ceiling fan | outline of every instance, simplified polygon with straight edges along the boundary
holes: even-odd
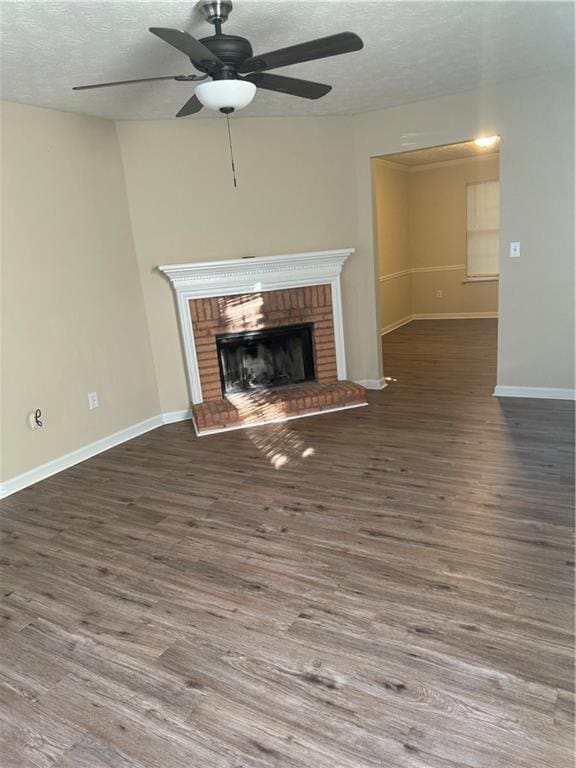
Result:
[[[364,47],[361,38],[354,33],[345,32],[309,41],[255,56],[250,43],[246,38],[222,33],[222,25],[227,19],[232,9],[232,0],[201,0],[199,8],[206,21],[214,26],[215,34],[198,40],[186,32],[162,27],[150,27],[150,32],[188,56],[193,65],[202,75],[181,75],[136,79],[82,86],[75,86],[74,91],[151,81],[172,80],[181,82],[202,81],[195,89],[195,93],[177,113],[178,118],[198,113],[204,106],[228,114],[249,104],[254,97],[257,88],[279,92],[309,99],[318,99],[330,92],[333,86],[317,82],[267,73],[268,70],[360,50]]]

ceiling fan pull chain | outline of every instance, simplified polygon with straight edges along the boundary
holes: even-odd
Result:
[[[237,188],[237,183],[235,167],[234,158],[233,148],[231,134],[230,125],[229,114],[226,114],[228,136],[230,152],[231,164],[233,179],[234,187]]]

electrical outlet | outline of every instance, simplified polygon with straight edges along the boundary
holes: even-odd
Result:
[[[439,289],[436,292],[436,298],[440,298],[439,299],[443,298],[443,290]]]
[[[97,392],[93,392],[88,394],[88,399],[89,409],[91,410],[99,407],[99,403],[98,394]]]

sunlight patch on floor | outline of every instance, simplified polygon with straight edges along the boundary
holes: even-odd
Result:
[[[254,428],[247,431],[248,437],[257,448],[270,462],[273,467],[278,470],[290,463],[299,462],[314,455],[316,450],[310,446],[306,446],[304,442],[298,435],[287,423],[283,422]],[[285,418],[286,414],[286,409],[282,403],[270,403],[265,394],[267,390],[263,390],[262,394],[252,392],[248,395],[243,393],[228,395],[228,398],[238,410],[242,421],[247,419],[257,408],[268,421]]]

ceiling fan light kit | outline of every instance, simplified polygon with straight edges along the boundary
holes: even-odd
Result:
[[[184,117],[197,113],[204,107],[220,111],[227,115],[250,104],[254,97],[257,88],[286,94],[308,99],[318,99],[329,93],[332,87],[326,84],[290,77],[268,74],[267,70],[275,69],[303,62],[311,61],[360,50],[364,47],[361,38],[353,32],[339,33],[254,56],[251,44],[246,38],[222,33],[222,25],[228,18],[233,6],[231,0],[201,0],[198,7],[205,20],[214,26],[214,35],[197,40],[185,31],[161,27],[150,27],[150,32],[187,56],[194,67],[202,75],[177,75],[129,80],[75,87],[74,91],[159,80],[192,81],[205,81],[196,87],[195,93],[177,113],[177,117]]]
[[[256,85],[249,81],[231,80],[214,80],[204,82],[195,87],[195,93],[196,96],[203,106],[209,109],[220,111],[226,115],[236,110],[242,109],[249,105],[256,93]]]

